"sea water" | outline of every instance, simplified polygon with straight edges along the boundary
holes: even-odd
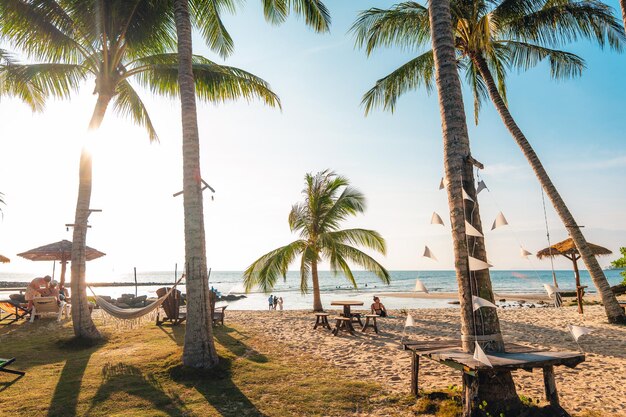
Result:
[[[321,297],[324,307],[329,307],[332,300],[363,300],[365,308],[371,304],[373,296],[382,293],[404,293],[413,291],[416,277],[420,279],[431,293],[450,293],[458,290],[454,271],[390,271],[391,283],[385,286],[372,272],[354,271],[357,289],[341,274],[336,275],[327,271],[320,271],[319,276]],[[494,291],[501,296],[514,293],[530,293],[545,294],[543,284],[553,284],[552,271],[505,271],[491,270],[491,278]],[[246,294],[243,284],[243,273],[239,271],[211,271],[209,284],[222,294],[246,295],[246,298],[230,302],[228,308],[242,310],[268,309],[268,295],[256,289]],[[281,276],[271,294],[284,298],[284,309],[311,309],[314,301],[309,280],[309,294],[302,294],[300,288],[300,274],[296,271],[290,271],[284,281]],[[454,307],[447,303],[453,299],[439,299],[403,298],[387,296],[382,298],[383,303],[389,309],[410,308]],[[135,292],[133,272],[109,277],[97,277],[94,282],[109,282],[130,283],[126,287],[97,287],[93,290],[99,295],[109,295],[116,298],[122,294]],[[152,272],[137,272],[137,282],[142,283],[173,283],[175,279],[174,271],[154,271]],[[555,271],[560,290],[573,292],[575,285],[573,271]],[[28,282],[34,277],[28,274],[0,273],[0,281],[19,282]],[[605,274],[611,286],[623,281],[619,270],[606,270]],[[593,295],[596,291],[587,271],[581,271],[581,285],[588,285],[587,292]],[[155,296],[159,286],[137,286],[137,295]],[[0,298],[7,296],[5,291]],[[185,292],[184,284],[180,290]]]

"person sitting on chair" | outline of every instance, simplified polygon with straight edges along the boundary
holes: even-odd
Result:
[[[372,314],[376,314],[381,317],[386,317],[387,315],[386,309],[385,307],[380,301],[379,297],[375,296],[373,298],[374,302],[371,305],[371,310]]]
[[[60,304],[61,299],[60,298],[60,292],[58,288],[57,289],[58,283],[58,282],[54,280],[52,280],[49,285],[48,288],[44,288],[44,289],[40,291],[42,296],[47,297],[55,297],[58,305],[59,304]]]
[[[25,299],[28,303],[27,309],[31,309],[33,306],[33,299],[41,296],[43,291],[47,291],[47,290],[52,279],[50,276],[46,276],[33,279],[28,285],[26,291],[25,295]]]

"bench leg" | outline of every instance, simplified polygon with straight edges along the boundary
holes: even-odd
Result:
[[[319,321],[320,317],[318,316],[316,316],[316,322],[314,326],[314,330],[315,329],[318,327],[319,323]]]
[[[463,388],[464,392],[463,401],[463,417],[474,417],[478,416],[478,392],[479,382],[478,375],[472,376],[462,371]]]
[[[373,318],[373,325],[374,329],[377,334],[379,333],[377,326],[376,318]]]
[[[328,321],[328,318],[325,316],[324,316],[322,321],[323,321],[322,325],[324,325],[322,326],[328,329],[331,330],[331,327]]]
[[[553,366],[547,366],[543,368],[544,383],[545,391],[546,398],[552,406],[559,408],[560,407],[557,389],[554,377],[554,370]]]
[[[418,398],[418,386],[419,364],[419,355],[415,352],[413,352],[411,362],[411,394]]]
[[[369,317],[366,317],[365,325],[363,327],[362,325],[362,330],[360,331],[365,332],[368,327],[370,326],[369,321]]]

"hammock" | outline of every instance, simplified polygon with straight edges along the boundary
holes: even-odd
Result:
[[[89,288],[95,298],[96,302],[100,309],[115,319],[122,320],[129,320],[138,322],[141,318],[154,312],[168,297],[185,276],[185,274],[183,274],[173,287],[168,290],[165,295],[159,298],[154,302],[142,308],[121,308],[109,302],[97,295],[90,286]]]

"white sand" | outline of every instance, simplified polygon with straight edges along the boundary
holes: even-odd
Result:
[[[583,336],[579,341],[587,356],[586,361],[574,369],[559,367],[555,368],[557,386],[562,406],[570,412],[593,410],[621,416],[626,415],[626,327],[609,325],[602,306],[590,306],[585,309],[584,319],[579,318],[575,307],[561,308],[534,308],[498,309],[505,341],[523,344],[543,349],[560,350],[579,350],[567,329],[567,323],[582,325],[595,329],[593,334]],[[295,355],[314,355],[329,361],[344,371],[348,377],[361,380],[375,380],[390,392],[410,392],[410,353],[401,349],[400,340],[403,333],[404,318],[392,311],[397,318],[379,319],[380,334],[358,332],[355,336],[343,333],[335,338],[327,329],[312,330],[315,319],[314,313],[302,311],[276,311],[270,312],[228,311],[226,320],[250,333],[274,340],[286,347]],[[412,340],[443,340],[459,337],[460,321],[457,309],[424,309],[411,311],[417,326],[408,329],[407,336]],[[459,372],[431,361],[422,360],[420,366],[420,388],[428,390],[462,384]],[[514,376],[519,394],[544,401],[542,372],[515,371]]]

